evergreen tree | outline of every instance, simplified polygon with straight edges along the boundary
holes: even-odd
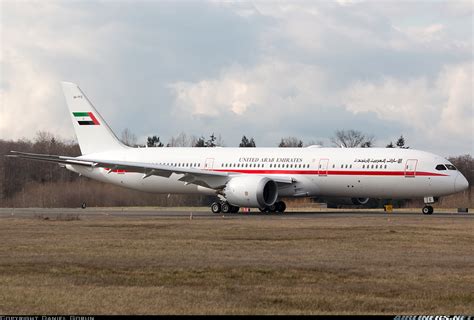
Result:
[[[216,146],[215,141],[216,141],[216,137],[213,132],[210,136],[209,141],[208,139],[205,143],[205,147],[214,147]]]
[[[206,143],[203,137],[200,137],[196,142],[194,145],[194,147],[206,147]]]
[[[249,140],[245,135],[242,137],[241,144],[240,142],[239,147],[256,147],[254,139],[252,138]]]
[[[303,141],[295,137],[285,137],[287,138],[282,138],[280,143],[279,143],[278,147],[303,147]]]
[[[402,148],[404,148],[405,142],[405,140],[402,134],[398,139],[396,143],[397,147]]]
[[[155,136],[151,136],[153,137],[147,137],[147,147],[162,147],[164,146],[162,142],[161,142],[159,137]]]

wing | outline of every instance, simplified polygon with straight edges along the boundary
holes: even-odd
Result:
[[[64,165],[75,165],[96,168],[106,168],[111,172],[118,169],[130,172],[143,173],[143,180],[153,175],[169,178],[173,173],[183,175],[179,180],[185,183],[190,183],[214,189],[222,189],[232,176],[227,173],[211,171],[193,168],[180,168],[172,166],[138,162],[110,160],[98,159],[93,159],[85,157],[72,157],[52,155],[39,154],[11,151],[13,153],[7,157],[12,157],[57,163]]]
[[[186,184],[193,184],[213,189],[223,189],[229,180],[233,177],[239,175],[238,173],[219,172],[194,168],[180,168],[172,166],[139,162],[124,161],[97,159],[93,159],[85,157],[74,157],[39,154],[12,151],[8,157],[12,157],[57,163],[64,165],[84,166],[94,168],[107,168],[111,172],[118,169],[130,172],[134,172],[143,174],[143,180],[153,175],[169,178],[173,174],[183,175],[178,179]],[[271,176],[270,178],[280,184],[289,184],[294,183],[295,179],[283,176]]]

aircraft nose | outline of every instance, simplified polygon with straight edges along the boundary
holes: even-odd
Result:
[[[459,173],[456,178],[455,181],[454,186],[455,192],[460,192],[468,188],[469,186],[469,184],[467,180],[463,175]]]

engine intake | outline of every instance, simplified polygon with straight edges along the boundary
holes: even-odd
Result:
[[[247,207],[255,207],[262,208],[273,205],[277,199],[278,195],[278,188],[276,182],[266,177],[252,176],[233,177],[227,184],[224,190],[224,195],[227,201],[234,206]]]

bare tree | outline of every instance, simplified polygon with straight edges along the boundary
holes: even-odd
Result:
[[[215,138],[215,141],[214,142],[215,146],[223,147],[224,145],[224,141],[221,135],[222,134],[218,134]]]
[[[194,137],[188,137],[184,132],[180,132],[176,137],[171,137],[170,141],[168,144],[169,147],[190,147],[194,145],[193,140],[194,142]]]
[[[449,157],[448,160],[452,162],[463,175],[465,176],[469,183],[472,188],[474,181],[474,158],[469,154],[459,156],[455,157]]]
[[[125,145],[133,147],[134,146],[136,146],[137,140],[137,138],[135,134],[131,132],[128,128],[126,128],[122,131],[121,136],[121,140]]]
[[[373,145],[374,137],[371,135],[367,135],[359,131],[350,129],[352,130],[337,130],[334,136],[330,139],[334,146],[350,148],[363,147],[372,147]]]
[[[291,136],[284,138],[282,138],[278,146],[279,147],[303,147],[303,141],[295,137]]]

